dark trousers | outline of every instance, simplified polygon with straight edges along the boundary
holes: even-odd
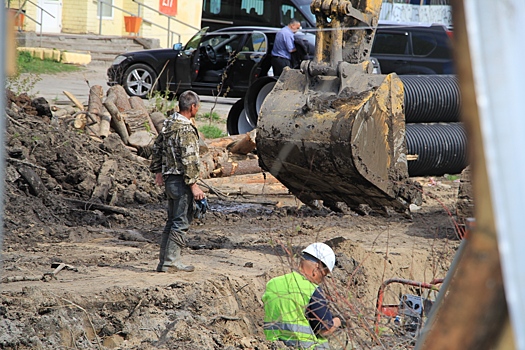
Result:
[[[291,61],[288,59],[281,57],[276,56],[272,56],[271,62],[274,76],[279,76],[281,75],[284,68],[285,67],[291,67]]]
[[[165,192],[168,199],[168,216],[166,224],[162,233],[160,248],[158,271],[165,270],[170,267],[180,265],[180,256],[181,248],[185,246],[186,242],[186,233],[189,228],[193,218],[193,195],[189,186],[185,184],[183,175],[169,175],[165,180]]]

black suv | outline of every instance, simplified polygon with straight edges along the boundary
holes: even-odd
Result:
[[[388,74],[394,72],[400,75],[407,74],[454,74],[450,35],[453,35],[442,25],[437,25],[405,24],[382,22],[380,21],[375,37],[371,55],[378,60],[380,65],[382,74]]]
[[[199,94],[211,96],[224,95],[231,97],[243,97],[251,84],[259,78],[270,74],[270,53],[276,33],[281,29],[255,26],[225,28],[209,33],[206,27],[200,31],[183,47],[179,43],[171,49],[145,50],[118,55],[108,71],[109,85],[121,84],[129,95],[134,96],[146,97],[153,89],[173,91],[177,94],[191,88]],[[403,25],[380,22],[372,50],[373,62],[379,61],[380,73],[387,74],[394,72],[398,74],[449,74],[453,72],[453,66],[449,35],[443,26]],[[298,33],[295,38],[303,41],[307,49],[306,56],[314,52],[315,35],[311,33]]]
[[[154,89],[163,91],[168,90],[179,94],[186,90],[191,89],[200,94],[209,96],[224,95],[231,97],[243,97],[252,82],[262,76],[266,76],[271,67],[270,60],[270,54],[276,34],[281,28],[276,28],[247,26],[241,27],[223,28],[213,32],[208,32],[208,28],[204,28],[191,38],[184,47],[180,44],[176,44],[173,49],[164,49],[146,50],[124,53],[116,57],[113,63],[107,71],[110,86],[118,84],[122,85],[130,96],[146,97]],[[315,35],[308,33],[297,33],[307,45],[307,51],[314,53]]]

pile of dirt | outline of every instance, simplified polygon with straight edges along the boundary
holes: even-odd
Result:
[[[291,196],[272,197],[267,195],[219,198],[209,195],[211,209],[204,220],[193,223],[189,236],[189,247],[184,253],[184,259],[197,267],[193,274],[160,274],[155,272],[159,239],[165,218],[165,203],[162,189],[155,186],[147,164],[138,158],[113,133],[101,142],[71,128],[67,119],[59,120],[13,108],[7,112],[3,264],[0,303],[0,348],[11,349],[107,348],[126,349],[276,349],[277,345],[265,341],[262,330],[263,310],[261,299],[265,284],[270,278],[290,271],[297,263],[295,255],[310,242],[325,241],[333,247],[337,256],[337,268],[326,286],[333,300],[334,309],[350,323],[332,342],[333,348],[390,348],[396,344],[411,344],[414,335],[400,334],[391,323],[382,324],[382,337],[374,334],[375,305],[378,288],[385,279],[397,277],[424,282],[444,277],[458,244],[450,210],[455,204],[458,184],[445,178],[435,179],[419,178],[425,192],[423,205],[409,216],[397,214],[387,217],[374,213],[368,216],[311,209],[303,206]],[[424,294],[422,290],[414,287],[392,286],[385,295],[387,303],[398,303],[401,293]],[[53,275],[53,268],[63,262],[67,267]]]

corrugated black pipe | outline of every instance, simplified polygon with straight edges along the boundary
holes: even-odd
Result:
[[[448,123],[446,124],[406,124],[406,135],[408,154],[418,156],[417,160],[408,161],[408,168],[409,176],[440,176],[446,174],[459,174],[467,165],[467,137],[462,123]]]
[[[400,75],[399,77],[404,84],[405,92],[405,119],[407,123],[457,122],[459,121],[461,99],[458,81],[456,75]]]

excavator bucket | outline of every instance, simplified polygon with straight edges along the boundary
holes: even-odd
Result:
[[[312,204],[314,200],[322,200],[325,205],[332,207],[344,203],[351,208],[358,208],[363,204],[373,209],[391,207],[398,211],[404,211],[410,203],[419,203],[421,199],[421,189],[409,180],[406,154],[405,123],[403,112],[403,85],[396,75],[372,75],[365,70],[369,64],[355,65],[340,63],[338,77],[324,77],[310,81],[299,70],[286,70],[264,102],[259,115],[257,145],[261,166],[271,172],[304,203]]]
[[[403,107],[404,99],[404,85],[396,74],[384,75],[373,74],[369,54],[382,0],[357,1],[331,0],[313,0],[311,7],[317,19],[316,50],[314,61],[303,61],[300,70],[285,69],[271,92],[266,98],[260,110],[258,122],[257,148],[261,166],[281,181],[291,192],[307,205],[315,205],[316,200],[322,200],[324,205],[336,209],[343,203],[353,209],[368,207],[372,209],[383,209],[390,208],[403,213],[411,203],[419,204],[421,200],[421,191],[419,186],[409,180]]]

